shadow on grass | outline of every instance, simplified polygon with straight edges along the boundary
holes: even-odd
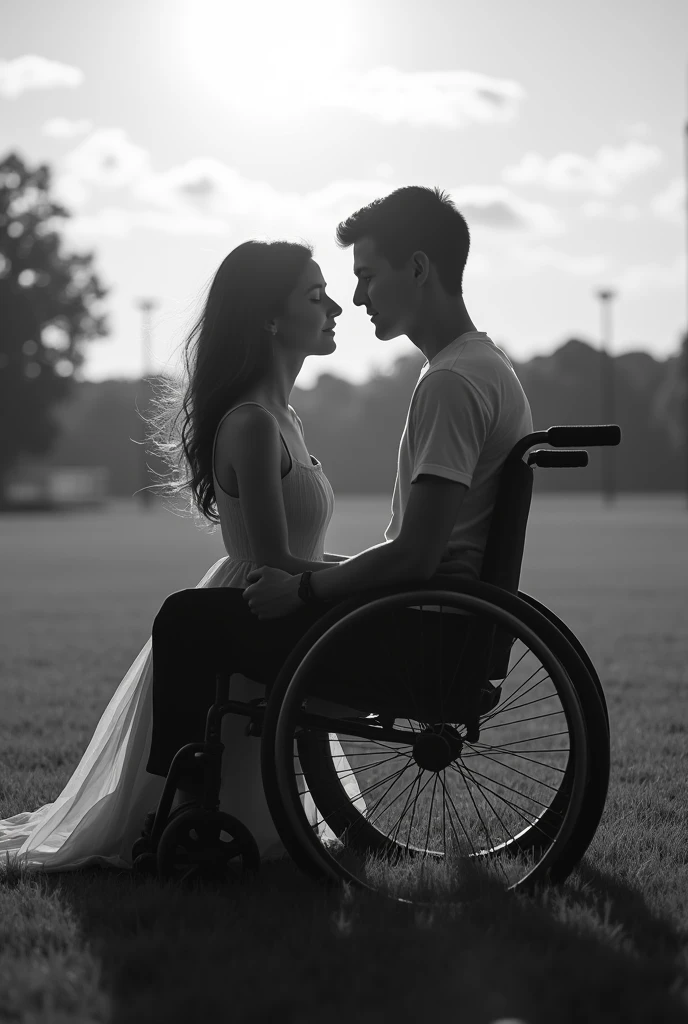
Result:
[[[420,908],[394,902],[371,892],[344,887],[327,888],[301,874],[288,860],[264,865],[259,876],[231,885],[180,890],[153,880],[137,881],[128,873],[96,869],[41,877],[40,886],[76,924],[84,945],[101,963],[101,986],[110,998],[110,1022],[126,1024],[225,1019],[293,1023],[430,1019],[449,1010],[474,1024],[510,1017],[534,1024],[622,1021],[687,1023],[686,980],[680,961],[683,940],[678,927],[648,908],[640,892],[584,864],[567,884],[526,894],[510,893],[492,879],[476,872],[457,905]],[[8,878],[3,885],[27,885],[24,880]]]
[[[624,936],[637,956],[652,960],[656,970],[663,963],[667,973],[667,985],[681,984],[681,970],[688,970],[688,960],[681,961],[686,955],[688,944],[688,927],[684,926],[648,906],[641,891],[613,874],[595,868],[587,861],[583,861],[575,873],[583,885],[576,895],[578,905],[584,905],[601,920],[605,920],[609,928],[616,929]],[[683,984],[687,985],[688,979],[684,975]]]

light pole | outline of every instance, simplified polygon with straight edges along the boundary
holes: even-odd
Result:
[[[597,296],[601,304],[601,371],[600,378],[601,422],[610,424],[615,422],[615,389],[613,360],[610,352],[612,337],[611,303],[617,294],[611,288],[597,291]],[[611,506],[616,500],[616,486],[614,470],[614,447],[604,447],[602,451],[602,493],[604,501]]]
[[[142,405],[145,401],[146,409],[140,408],[139,412],[145,412],[147,408],[147,377],[152,374],[150,362],[152,343],[152,314],[158,307],[159,303],[154,298],[145,298],[134,301],[142,316],[141,327],[141,354],[142,372],[140,392],[142,396]],[[138,496],[144,509],[149,509],[152,505],[154,496],[147,488],[149,481],[146,460],[145,444],[146,440],[146,424],[139,416],[140,466],[140,488]]]
[[[688,118],[684,126],[684,187],[685,191],[684,202],[685,226],[686,286],[686,319],[680,355],[680,363],[683,373],[684,401],[684,447],[686,495],[686,501],[688,506]],[[687,95],[688,93],[688,65],[687,67]]]

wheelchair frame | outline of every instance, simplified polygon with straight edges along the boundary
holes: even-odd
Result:
[[[222,756],[221,723],[225,713],[248,717],[247,733],[261,737],[261,759],[266,797],[275,825],[293,859],[304,871],[336,881],[331,868],[319,862],[311,836],[296,836],[286,805],[287,783],[275,773],[275,750],[281,741],[279,733],[282,704],[292,678],[316,641],[334,625],[387,598],[437,598],[449,592],[479,606],[484,603],[521,622],[557,659],[574,684],[583,715],[586,737],[587,778],[575,821],[567,823],[567,838],[555,861],[547,865],[547,878],[552,882],[563,881],[583,855],[595,833],[604,808],[609,780],[609,719],[602,686],[591,660],[575,634],[548,607],[518,589],[533,485],[533,467],[586,467],[589,453],[569,446],[619,445],[622,436],[618,425],[575,426],[556,426],[527,435],[516,444],[504,462],[490,524],[479,581],[440,574],[419,584],[407,583],[366,592],[337,603],[322,616],[294,646],[270,691],[267,701],[239,702],[229,698],[229,675],[217,674],[215,703],[209,708],[204,742],[184,745],[173,758],[147,844],[138,839],[133,852],[135,869],[170,876],[169,864],[160,864],[159,851],[170,846],[162,842],[166,829],[173,829],[177,812],[169,818],[181,766],[192,758],[204,766],[204,798],[197,812],[209,818],[218,814]],[[507,672],[513,636],[506,627],[494,630],[487,658],[489,679],[503,679]],[[246,848],[244,866],[257,867],[257,849],[251,848],[244,825],[224,814],[225,826]],[[468,741],[477,741],[480,733],[478,684],[469,696],[469,712],[464,721]],[[326,729],[332,723],[302,711],[303,722]],[[529,451],[537,444],[549,444],[552,448]]]

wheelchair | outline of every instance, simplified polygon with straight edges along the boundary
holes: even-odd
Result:
[[[245,716],[248,734],[260,739],[262,781],[269,810],[288,855],[307,874],[335,885],[345,882],[408,902],[450,899],[460,885],[488,875],[510,890],[563,882],[587,850],[603,813],[610,774],[609,718],[602,685],[592,662],[576,636],[553,612],[519,587],[535,467],[585,467],[589,453],[573,446],[619,445],[621,429],[615,424],[556,426],[524,436],[512,449],[502,468],[479,580],[438,573],[429,581],[371,589],[331,606],[295,645],[261,701],[231,701],[229,675],[217,675],[215,702],[208,711],[204,743],[187,743],[174,757],[149,835],[137,840],[132,851],[133,869],[171,880],[226,879],[257,870],[261,861],[253,835],[238,819],[219,810],[222,751],[220,728],[225,713]],[[181,766],[192,761],[203,767],[203,802],[170,812]]]

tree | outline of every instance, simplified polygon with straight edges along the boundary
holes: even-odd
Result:
[[[13,152],[0,161],[0,439],[0,497],[9,472],[23,454],[41,455],[49,452],[57,436],[57,424],[53,417],[54,406],[70,397],[75,372],[84,361],[83,343],[108,333],[107,323],[97,307],[107,294],[93,271],[93,253],[65,254],[58,231],[60,221],[71,215],[50,198],[51,172],[46,164],[31,169]]]

